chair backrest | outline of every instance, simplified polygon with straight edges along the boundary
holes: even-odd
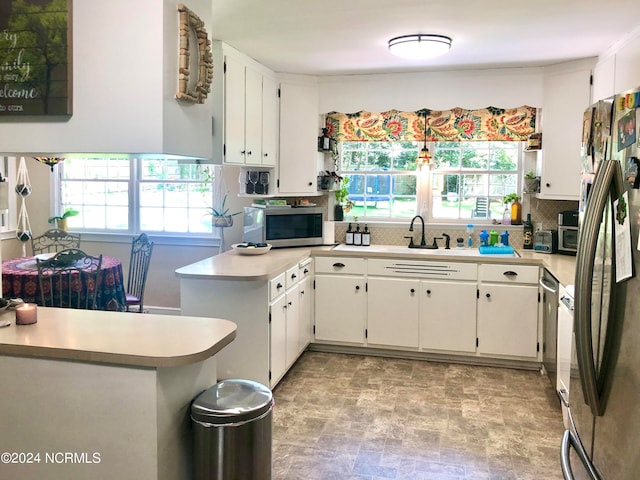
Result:
[[[102,254],[97,257],[91,256],[78,249],[64,249],[51,258],[46,260],[36,259],[38,274],[38,279],[41,297],[41,305],[46,306],[81,309],[95,309],[100,280],[100,275],[102,264]]]
[[[489,213],[488,204],[488,200],[485,196],[476,198],[476,203],[475,207],[472,212],[472,218],[487,218]]]
[[[31,240],[33,255],[37,255],[43,253],[58,252],[65,249],[73,248],[80,249],[81,234],[72,234],[60,229],[51,229],[37,237],[32,237]]]
[[[138,237],[134,237],[132,241],[128,277],[127,288],[126,292],[128,296],[133,296],[140,300],[138,303],[141,313],[143,308],[143,299],[147,276],[154,244],[145,233],[141,233]]]

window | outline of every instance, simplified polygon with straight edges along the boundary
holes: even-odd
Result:
[[[121,159],[117,158],[103,159],[91,159],[69,158],[59,165],[60,185],[60,212],[70,207],[78,210],[80,215],[68,218],[69,227],[75,230],[99,231],[121,233],[155,232],[169,234],[208,234],[212,232],[211,221],[206,209],[212,204],[213,190],[213,181],[208,169],[194,162],[174,159]]]
[[[431,222],[465,222],[472,218],[482,220],[501,219],[504,208],[502,201],[505,194],[520,192],[519,180],[522,168],[522,142],[483,141],[479,142],[435,142],[427,144],[434,156],[431,170],[425,168],[421,175],[416,170],[416,159],[423,144],[418,142],[344,142],[340,144],[340,175],[349,177],[349,200],[354,204],[349,214],[363,220],[389,220],[410,218],[420,212]],[[422,198],[425,202],[425,212],[421,212],[417,205],[422,205]]]
[[[471,219],[502,219],[504,207],[502,200],[505,194],[519,192],[518,180],[521,170],[521,158],[523,147],[520,142],[435,142],[433,146],[434,165],[431,178],[430,212],[429,219],[433,221]]]
[[[416,164],[419,148],[415,142],[343,142],[341,146],[341,175],[349,177],[349,199],[353,204],[350,214],[359,218],[376,219],[410,218],[417,213],[417,181]]]

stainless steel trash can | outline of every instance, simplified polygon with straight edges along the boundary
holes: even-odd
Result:
[[[191,416],[194,432],[194,480],[270,480],[272,467],[272,412],[274,403],[272,393],[269,388],[259,383],[247,380],[232,379],[219,382],[196,397],[191,405]]]

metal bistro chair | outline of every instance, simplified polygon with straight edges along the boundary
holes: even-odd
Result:
[[[36,259],[42,306],[82,309],[96,309],[96,303],[100,280],[102,261],[102,255],[93,257],[78,249],[65,249],[49,259],[45,260]]]
[[[34,256],[43,253],[58,252],[65,249],[73,248],[80,249],[81,234],[72,234],[60,229],[49,229],[40,236],[31,238],[32,251]]]
[[[138,312],[143,313],[144,294],[147,276],[154,244],[144,232],[137,237],[133,238],[132,243],[129,266],[126,296],[126,311],[131,311],[130,307],[138,307]]]

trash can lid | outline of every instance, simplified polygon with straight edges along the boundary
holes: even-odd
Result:
[[[273,403],[273,395],[269,388],[257,382],[240,379],[232,379],[219,382],[197,396],[191,405],[191,415],[193,420],[213,424],[222,424],[235,423],[250,420],[259,417],[269,410]]]

